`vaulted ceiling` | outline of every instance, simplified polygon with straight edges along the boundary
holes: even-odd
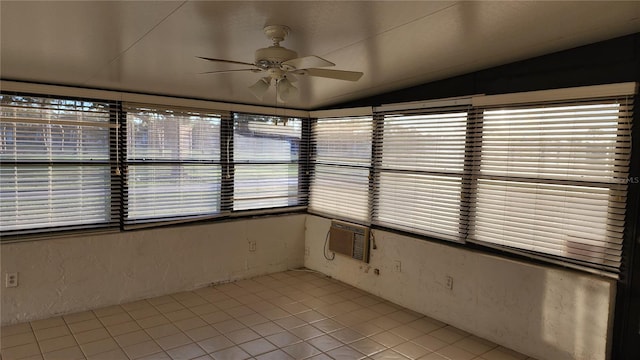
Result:
[[[296,85],[300,90],[299,96],[278,105],[292,108],[313,109],[382,93],[616,37],[640,31],[640,1],[617,2],[613,1],[301,1],[282,2],[259,1],[0,1],[0,75],[2,79],[28,81],[186,97],[247,104],[276,105],[274,89],[260,101],[247,89],[262,75],[249,72],[200,74],[209,71],[244,68],[240,65],[206,62],[198,56],[253,62],[255,49],[272,45],[262,32],[264,25],[281,24],[290,27],[291,33],[281,45],[297,51],[300,56],[317,55],[336,64],[335,69],[361,71],[365,75],[357,82],[299,76]]]

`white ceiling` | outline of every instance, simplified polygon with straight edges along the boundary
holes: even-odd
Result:
[[[261,102],[246,89],[262,75],[250,73],[204,75],[200,72],[239,68],[243,66],[207,62],[196,57],[201,56],[252,62],[255,49],[272,45],[262,32],[264,25],[282,24],[291,27],[292,33],[281,45],[297,51],[300,56],[316,54],[337,64],[335,69],[362,71],[365,75],[357,82],[305,77],[299,78],[300,97],[278,106],[306,109],[313,109],[369,96],[616,37],[640,31],[640,2],[588,1],[571,2],[553,1],[353,1],[244,2],[240,1],[0,1],[0,76],[7,80],[21,80],[251,104],[276,105],[273,91]]]

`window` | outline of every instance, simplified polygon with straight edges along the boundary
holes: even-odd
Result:
[[[234,211],[258,209],[266,209],[296,206],[304,206],[306,202],[306,190],[301,180],[300,165],[301,156],[307,156],[302,139],[302,119],[250,114],[239,114],[234,114],[233,132],[232,151],[229,149],[230,162],[233,166],[233,193],[232,197]]]
[[[111,193],[112,188],[118,189],[117,177],[112,178],[112,160],[115,156],[115,126],[113,122],[114,104],[90,100],[51,98],[14,94],[1,94],[0,99],[2,121],[0,125],[0,227],[3,235],[83,228],[114,226],[118,225],[118,196]]]
[[[220,129],[225,114],[203,110],[168,108],[144,105],[130,104],[125,106],[127,127],[126,136],[126,186],[125,223],[170,220],[179,218],[209,216],[221,213],[221,179],[222,175]]]
[[[377,191],[375,197],[374,223],[388,227],[453,240],[462,240],[465,232],[461,228],[463,220],[462,192],[467,118],[467,111],[457,110],[412,114],[390,114],[384,115],[381,126],[381,140],[376,149],[376,155],[379,159],[376,168]]]
[[[472,196],[473,209],[469,240],[544,254],[615,272],[620,265],[625,217],[627,180],[630,154],[631,126],[631,101],[624,99],[604,99],[600,100],[485,108],[477,142],[481,147],[475,155],[474,175],[476,179]]]
[[[312,212],[366,223],[370,222],[370,177],[372,148],[373,116],[336,117],[317,118],[312,128],[312,145],[315,149],[314,164],[314,171],[311,184],[309,210]],[[372,113],[370,107],[367,112]]]

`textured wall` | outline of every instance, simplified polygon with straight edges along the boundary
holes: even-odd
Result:
[[[306,245],[305,266],[323,273],[416,311],[425,314],[502,345],[540,359],[606,359],[610,347],[613,309],[615,298],[615,281],[578,272],[529,264],[381,231],[374,231],[377,249],[372,251],[369,265],[337,255],[334,261],[326,261],[322,252],[331,220],[309,215],[306,224]],[[453,276],[453,290],[445,288],[446,275]],[[394,271],[395,260],[401,260],[401,272]],[[374,275],[373,268],[380,268],[380,276]]]
[[[19,288],[2,288],[1,305],[2,325],[15,323],[94,308],[201,287],[211,283],[244,278],[303,266],[305,215],[290,215],[254,219],[124,232],[106,235],[82,236],[1,245],[1,272],[19,272]],[[256,241],[256,252],[249,252],[249,241]]]

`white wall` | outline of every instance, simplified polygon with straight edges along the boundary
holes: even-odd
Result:
[[[305,267],[321,272],[369,292],[502,345],[540,359],[606,359],[609,352],[616,281],[572,271],[529,264],[381,231],[374,231],[377,249],[372,251],[369,265],[337,255],[334,261],[326,261],[323,255],[325,239],[331,220],[309,215],[306,222],[306,244]],[[453,276],[453,290],[447,289],[444,284],[447,275]],[[394,260],[401,260],[401,272],[394,272]],[[380,268],[380,275],[374,275],[373,268]]]
[[[200,287],[213,283],[255,276],[303,266],[305,214],[259,218],[255,219],[124,232],[106,235],[82,236],[1,245],[1,272],[19,272],[19,286],[15,288],[2,288],[1,305],[2,325],[44,318],[54,315],[86,310]],[[256,252],[249,252],[249,241],[256,241]]]

